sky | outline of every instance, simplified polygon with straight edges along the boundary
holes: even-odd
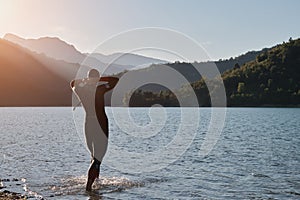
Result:
[[[259,50],[265,47],[269,47],[287,40],[291,37],[300,38],[300,0],[209,0],[205,1],[197,0],[116,0],[6,0],[0,0],[0,38],[7,33],[12,33],[25,38],[37,38],[46,36],[57,37],[73,45],[81,52],[93,52],[99,44],[120,33],[135,29],[147,27],[157,27],[175,31],[191,38],[202,46],[208,54],[211,60],[216,60],[234,57],[251,50]],[[119,50],[107,48],[100,53],[109,54]],[[194,59],[201,61],[201,57]]]

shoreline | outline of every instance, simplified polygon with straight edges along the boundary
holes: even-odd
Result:
[[[25,200],[29,198],[25,195],[23,195],[19,193],[13,192],[6,190],[2,191],[0,193],[0,200],[9,200],[16,199]]]
[[[8,200],[17,199],[24,200],[32,198],[34,198],[34,194],[33,196],[24,189],[24,186],[26,186],[26,179],[24,178],[3,178],[5,179],[0,179],[0,200]],[[43,198],[38,198],[41,199],[45,199]]]

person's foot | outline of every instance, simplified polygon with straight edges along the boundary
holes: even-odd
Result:
[[[88,174],[88,179],[87,183],[86,188],[87,191],[91,191],[92,187],[93,182],[94,184],[95,179],[99,177],[99,172],[98,170],[94,168],[90,168]]]

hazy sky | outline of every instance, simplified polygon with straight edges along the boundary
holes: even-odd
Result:
[[[233,57],[251,50],[256,50],[286,41],[291,37],[296,38],[300,37],[300,1],[296,0],[219,0],[202,1],[198,0],[111,0],[104,1],[98,0],[0,0],[0,36],[3,37],[5,33],[13,33],[26,38],[36,38],[44,36],[55,36],[73,45],[82,52],[90,52],[100,43],[112,36],[121,32],[136,28],[149,27],[159,27],[171,29],[181,32],[194,39],[205,47],[212,59],[226,58]],[[107,48],[106,54],[111,52]]]

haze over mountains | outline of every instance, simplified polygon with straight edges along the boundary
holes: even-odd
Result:
[[[65,106],[70,105],[71,99],[71,91],[69,85],[69,80],[76,75],[79,65],[51,59],[43,55],[39,55],[6,40],[0,39],[0,96],[1,94],[0,102],[0,106]]]
[[[176,62],[163,65],[156,63],[163,63],[166,61],[133,54],[128,54],[122,55],[118,53],[106,56],[98,53],[88,54],[84,54],[80,52],[73,46],[57,38],[24,39],[8,33],[4,38],[0,40],[0,106],[70,106],[72,102],[71,90],[69,86],[69,82],[76,77],[78,71],[83,70],[84,76],[91,67],[100,65],[104,67],[109,63],[114,61],[105,74],[115,74],[120,77],[124,75],[124,70],[129,70],[126,75],[145,74],[153,74],[158,67],[168,67],[177,71],[185,77],[190,83],[199,82],[201,76],[195,69],[215,64],[221,73],[228,74],[225,77],[227,81],[233,72],[240,72],[235,79],[240,79],[238,84],[247,83],[246,85],[254,85],[259,80],[253,76],[251,81],[245,70],[240,70],[252,63],[253,69],[258,68],[253,63],[263,55],[272,55],[270,49],[266,48],[260,51],[251,51],[237,57],[224,60],[204,62],[184,63]],[[264,89],[261,95],[264,99],[268,99],[268,95],[277,95],[277,90],[281,91],[287,88],[296,94],[292,104],[298,104],[296,99],[300,93],[297,89],[298,85],[292,85],[300,82],[299,77],[286,71],[282,71],[280,76],[293,77],[290,86],[268,87],[269,91],[275,89],[274,93],[266,93]],[[287,64],[300,62],[296,52],[294,57],[290,57],[292,60],[283,64],[279,61],[286,59],[279,54],[277,54],[270,59],[270,63],[274,66],[283,66]],[[147,84],[144,88],[135,88],[139,90],[158,92],[162,90],[166,91],[168,89],[156,84],[152,85]],[[240,98],[236,93],[236,82],[232,86],[229,84],[226,89],[231,98],[238,96]],[[299,40],[292,45],[281,49],[294,52],[298,48]],[[273,70],[266,70],[262,73],[266,77],[270,77],[274,71],[274,67],[269,68]],[[145,64],[150,67],[139,69],[135,68]],[[272,101],[261,100],[261,102],[272,104]],[[107,105],[111,104],[107,96]],[[84,59],[84,66],[79,65]],[[243,102],[239,102],[239,106],[243,106]],[[296,64],[290,69],[296,69]],[[249,103],[246,105],[254,105],[245,99]],[[142,79],[144,78],[135,76],[135,78]],[[278,78],[275,83],[280,83]],[[174,105],[167,102],[166,105]],[[267,83],[263,82],[261,87]],[[202,105],[209,105],[209,103],[205,103]],[[260,93],[254,94],[260,96]],[[260,104],[256,102],[255,106]],[[233,102],[231,106],[236,105]],[[290,102],[286,100],[286,104]],[[267,78],[274,80],[274,78]],[[145,104],[138,104],[142,106]]]
[[[24,39],[11,34],[6,34],[4,39],[0,39],[0,102],[0,106],[70,106],[72,103],[71,91],[68,83],[75,78],[79,68],[85,75],[89,68],[95,66],[105,67],[107,64],[95,58],[81,53],[73,46],[57,38]],[[136,65],[149,63],[162,62],[160,60],[132,54],[127,54],[120,60],[125,63],[131,62]],[[127,65],[111,64],[105,73],[108,74],[118,73],[125,70],[129,70],[135,67],[134,65]],[[92,56],[101,56],[108,61],[115,58],[118,54],[107,56],[96,54]],[[79,65],[85,59],[84,66]]]
[[[77,63],[85,65],[91,67],[96,67],[102,71],[106,74],[113,74],[121,72],[125,70],[130,70],[139,66],[147,67],[151,64],[160,63],[165,63],[167,62],[159,59],[157,59],[143,56],[139,55],[126,53],[127,54],[120,53],[116,53],[109,55],[105,55],[98,53],[82,53],[75,48],[74,46],[67,43],[58,38],[54,37],[44,37],[37,39],[25,39],[20,37],[13,34],[7,33],[3,39],[10,41],[28,49],[35,52],[40,54],[44,54],[52,58],[65,61],[69,63]],[[108,64],[110,64],[108,68]]]

